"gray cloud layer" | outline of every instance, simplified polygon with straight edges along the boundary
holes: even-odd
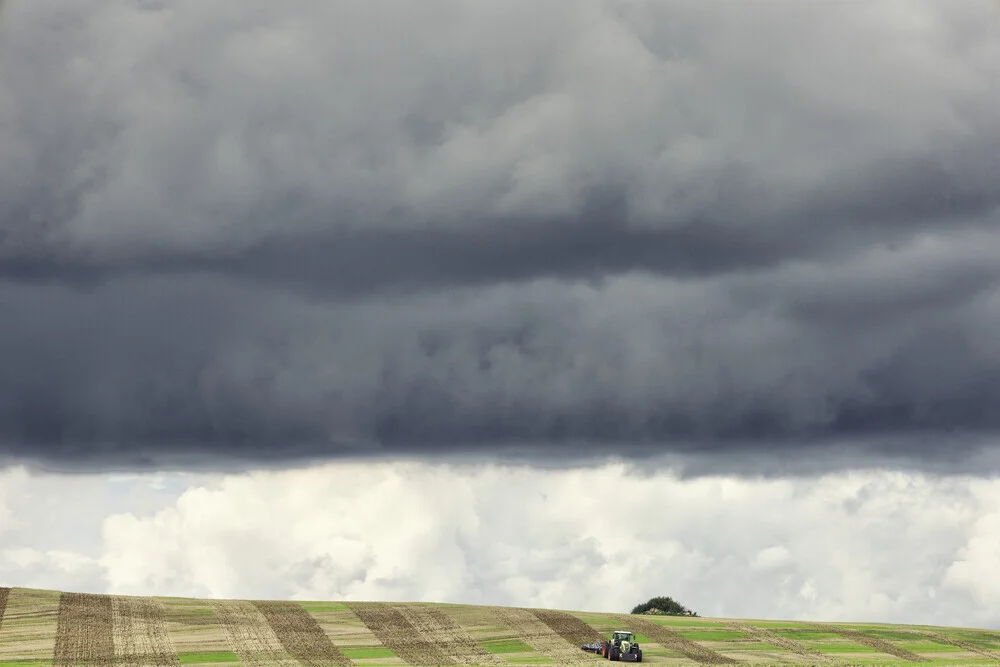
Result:
[[[887,454],[944,462],[997,432],[1000,395],[1000,233],[1000,12],[993,1],[885,2],[869,7],[832,3],[502,3],[429,2],[382,9],[367,4],[250,0],[211,2],[9,2],[0,41],[0,454],[54,465],[102,467],[358,454],[491,454],[515,446],[549,460],[616,452],[809,450],[809,458],[833,441]]]

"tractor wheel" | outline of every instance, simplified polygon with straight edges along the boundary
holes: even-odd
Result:
[[[636,662],[642,662],[642,653],[641,649],[636,652]]]

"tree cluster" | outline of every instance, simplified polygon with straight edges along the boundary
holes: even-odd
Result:
[[[647,602],[639,604],[632,609],[631,614],[653,614],[683,616],[699,616],[696,612],[688,609],[668,596],[651,597]]]

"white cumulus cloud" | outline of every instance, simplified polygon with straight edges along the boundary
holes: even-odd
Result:
[[[473,465],[353,462],[241,474],[59,477],[11,470],[0,475],[0,506],[7,506],[0,557],[0,584],[123,593],[255,598],[417,600],[622,611],[654,595],[670,595],[704,615],[766,618],[886,621],[1000,627],[1000,578],[994,566],[1000,553],[1000,481],[873,470],[800,479],[681,478],[666,470],[643,475],[624,465],[562,470]]]

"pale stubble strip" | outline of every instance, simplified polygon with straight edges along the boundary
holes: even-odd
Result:
[[[264,616],[250,601],[236,600],[213,600],[209,602],[215,611],[233,652],[237,654],[243,664],[252,667],[302,667],[299,662],[288,657],[280,641]]]
[[[112,610],[114,646],[117,665],[128,667],[172,667],[179,666],[180,662],[167,631],[164,609],[157,600],[146,598],[116,596],[112,598]]]

